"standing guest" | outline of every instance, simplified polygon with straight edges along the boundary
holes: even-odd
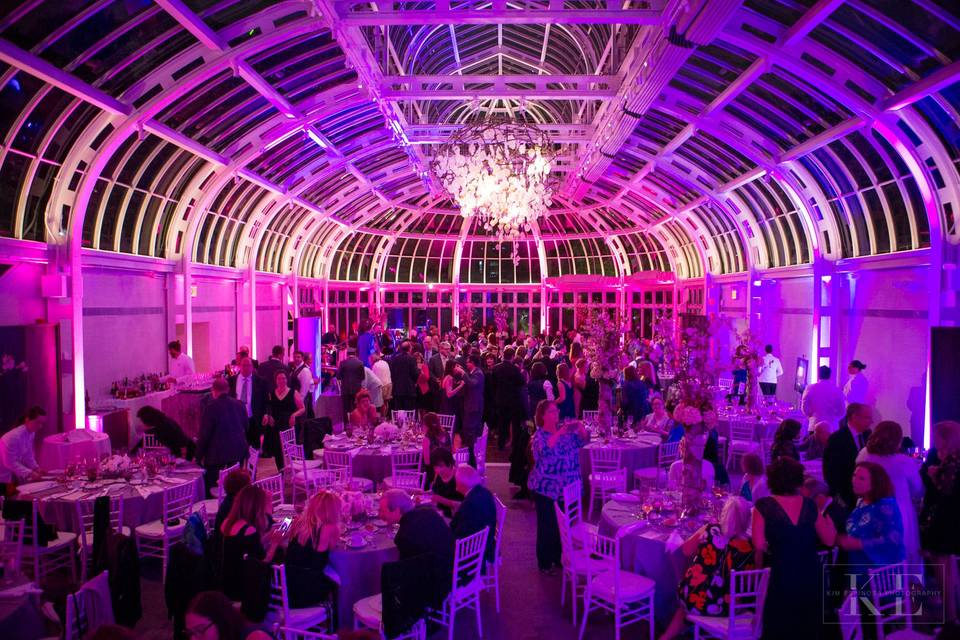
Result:
[[[818,422],[813,429],[804,439],[802,443],[798,446],[798,450],[804,454],[804,459],[809,460],[822,459],[830,434],[830,426],[825,422]]]
[[[295,351],[293,355],[293,362],[290,367],[289,382],[290,387],[295,391],[299,392],[304,401],[305,407],[305,416],[309,419],[314,418],[313,409],[313,393],[314,379],[313,374],[306,361],[306,354],[301,351]]]
[[[434,450],[431,458],[433,471],[435,475],[430,485],[432,502],[449,518],[464,499],[464,495],[459,491],[456,475],[457,469],[452,454],[449,449],[440,447]]]
[[[373,403],[369,392],[364,389],[359,392],[356,397],[356,407],[348,416],[348,422],[353,427],[357,427],[371,429],[379,424],[380,416]]]
[[[922,497],[924,488],[917,462],[907,455],[900,453],[900,446],[903,436],[902,428],[898,423],[890,421],[881,421],[875,428],[867,441],[865,448],[861,449],[856,459],[856,463],[868,462],[875,463],[884,469],[893,487],[893,497],[899,510],[903,526],[903,543],[908,563],[917,564],[921,563],[918,517],[913,503]]]
[[[830,380],[831,372],[830,368],[826,366],[821,366],[818,371],[818,382],[809,385],[805,388],[801,400],[801,412],[808,417],[810,430],[819,422],[824,421],[831,425],[831,431],[836,427],[838,419],[844,415],[844,395],[834,382]]]
[[[268,512],[272,503],[269,496],[261,487],[251,484],[242,489],[233,501],[229,514],[220,527],[218,539],[219,545],[216,561],[221,589],[231,600],[238,601],[243,599],[244,589],[243,570],[245,557],[263,560],[268,553],[263,544],[263,536],[268,532],[270,524]]]
[[[729,615],[729,600],[732,572],[751,570],[755,564],[755,551],[749,536],[751,520],[751,508],[748,502],[739,497],[729,497],[724,504],[718,522],[705,525],[684,542],[680,549],[684,557],[691,558],[691,562],[680,582],[679,595],[682,605],[676,612],[659,640],[672,640],[684,631],[686,616],[691,613],[696,615],[725,616]]]
[[[284,468],[284,455],[279,433],[291,428],[295,428],[297,420],[305,411],[303,401],[298,392],[289,388],[287,384],[287,374],[283,371],[278,371],[275,375],[275,390],[269,393],[264,421],[266,429],[264,439],[264,454],[274,456],[278,472]]]
[[[378,378],[381,384],[381,392],[383,400],[383,413],[385,418],[389,410],[389,405],[392,398],[392,381],[389,363],[378,353],[373,353],[370,358],[372,363],[371,368]]]
[[[855,504],[855,499],[851,483],[858,453],[866,444],[870,435],[870,428],[872,421],[872,409],[866,405],[855,403],[847,406],[845,425],[829,436],[823,457],[823,470],[824,478],[831,490],[832,494],[842,500],[847,510],[852,509]]]
[[[182,351],[181,344],[179,341],[171,341],[167,346],[170,359],[169,372],[168,380],[174,382],[182,378],[195,374],[195,367],[193,359]]]
[[[572,385],[569,381],[569,365],[564,362],[557,365],[557,388],[558,392],[557,405],[560,411],[560,419],[576,419],[576,408],[573,395],[573,389]]]
[[[574,391],[575,414],[577,418],[582,417],[583,394],[587,383],[587,360],[583,356],[574,361],[575,365],[575,369],[572,376],[572,384]]]
[[[321,345],[326,346],[333,346],[337,345],[339,341],[339,337],[337,333],[336,326],[332,324],[330,324],[327,331],[321,338]]]
[[[137,410],[137,417],[146,428],[144,432],[154,436],[160,444],[168,448],[173,455],[188,460],[193,460],[196,446],[194,441],[186,436],[179,424],[160,410],[150,405],[146,405]]]
[[[240,370],[237,376],[230,378],[230,395],[243,403],[248,417],[247,438],[248,444],[255,449],[260,450],[263,419],[266,409],[268,390],[266,381],[255,373],[253,362],[250,358],[243,358],[239,364]]]
[[[434,413],[425,413],[422,418],[422,422],[424,429],[424,435],[422,441],[422,458],[428,474],[432,473],[433,462],[433,452],[440,448],[450,449],[452,443],[450,434],[442,427],[439,416]]]
[[[394,539],[401,560],[429,553],[436,554],[440,559],[452,562],[454,539],[450,527],[437,510],[431,505],[422,505],[416,508],[410,495],[400,489],[391,489],[384,492],[380,500],[379,517],[390,525],[400,525]]]
[[[776,431],[771,446],[771,458],[785,457],[790,457],[800,462],[800,454],[795,443],[803,426],[796,420],[788,418],[781,422]]]
[[[450,358],[447,362],[441,385],[441,393],[439,408],[439,413],[446,415],[451,415],[455,417],[453,432],[458,434],[461,427],[463,415],[463,398],[465,386],[465,372],[454,359]]]
[[[26,363],[17,364],[13,355],[5,352],[0,358],[0,433],[4,433],[15,425],[17,420],[22,414],[25,409],[26,391],[26,379],[25,372],[27,368]]]
[[[281,370],[285,371],[286,368],[282,360],[284,353],[283,347],[279,345],[272,346],[270,357],[258,367],[258,373],[266,383],[268,393],[272,392],[275,387],[275,375]]]
[[[371,355],[377,351],[377,338],[371,330],[371,324],[369,319],[362,319],[358,324],[359,334],[357,340],[357,356],[363,363],[365,367],[371,366]]]
[[[548,378],[548,372],[546,366],[541,360],[532,364],[530,375],[531,379],[527,384],[527,390],[529,401],[529,408],[530,412],[529,419],[533,419],[535,412],[541,401],[548,400],[552,403],[555,399],[554,387]]]
[[[451,358],[451,346],[449,342],[444,341],[439,344],[438,353],[434,354],[427,362],[430,373],[430,377],[431,387],[435,396],[434,407],[438,409],[441,407],[442,389],[442,382],[447,370],[447,363]]]
[[[250,346],[240,346],[237,351],[236,358],[230,363],[233,365],[239,367],[243,359],[251,357],[250,350]],[[252,359],[252,362],[255,369],[259,367],[259,363],[256,359]]]
[[[230,599],[221,592],[213,591],[205,591],[196,595],[191,602],[185,616],[186,636],[192,640],[272,640],[272,636],[246,621]]]
[[[482,478],[477,470],[472,466],[461,464],[456,468],[456,479],[457,491],[464,496],[450,523],[454,538],[460,540],[487,528],[488,532],[485,556],[486,562],[493,562],[495,558],[497,515],[495,501],[492,492],[482,485]]]
[[[599,381],[592,376],[589,371],[589,367],[587,365],[585,382],[581,398],[581,416],[583,411],[597,411],[599,407],[599,400],[600,390]]]
[[[779,458],[771,463],[767,470],[767,482],[772,496],[756,499],[753,515],[752,539],[757,552],[756,567],[769,566],[771,571],[763,615],[763,638],[773,640],[809,640],[823,636],[822,621],[821,577],[818,556],[818,540],[829,545],[833,539],[833,526],[829,519],[819,513],[814,501],[797,493],[805,480],[803,466],[793,458]],[[804,611],[803,615],[794,615],[798,611]]]
[[[846,522],[846,533],[838,533],[834,544],[847,553],[846,563],[854,566],[857,573],[866,574],[869,567],[879,567],[903,561],[905,557],[902,517],[894,496],[894,490],[889,476],[881,465],[873,462],[859,462],[856,467],[852,479],[852,486],[858,501]]]
[[[337,546],[342,531],[341,520],[342,508],[341,499],[334,493],[327,491],[319,491],[308,500],[301,515],[290,525],[289,541],[284,559],[290,606],[294,608],[312,607],[329,600],[335,586],[330,578],[324,572],[329,562],[330,551]]]
[[[863,404],[867,402],[869,390],[869,383],[863,373],[867,365],[855,359],[848,366],[848,373],[850,376],[844,386],[843,393],[845,401],[848,405],[852,403],[858,403]]]
[[[528,481],[529,488],[533,493],[537,516],[536,555],[540,571],[552,575],[561,564],[561,550],[559,529],[554,508],[556,503],[562,496],[563,487],[580,479],[580,450],[589,440],[589,436],[580,422],[569,422],[563,430],[559,430],[559,411],[554,402],[545,399],[540,401],[536,407],[534,418],[537,429],[532,438],[534,465]]]
[[[484,394],[484,375],[481,369],[481,357],[472,353],[467,360],[467,370],[464,379],[465,385],[463,405],[463,419],[461,435],[462,446],[470,447],[470,463],[475,465],[475,456],[474,445],[482,434],[483,428]]]
[[[635,367],[631,365],[624,370],[624,381],[621,391],[621,397],[622,411],[625,418],[635,424],[640,424],[645,416],[650,412],[650,405],[648,401],[648,386],[640,380]]]
[[[336,378],[339,382],[340,388],[343,411],[345,416],[353,410],[357,393],[361,390],[363,382],[365,378],[365,368],[362,361],[356,357],[355,353],[349,353],[347,357],[339,364],[336,374]]]
[[[754,502],[762,498],[770,495],[767,483],[763,462],[760,456],[755,453],[752,452],[744,454],[741,458],[741,469],[743,476],[739,491],[739,495],[749,501]]]
[[[960,555],[960,459],[960,423],[952,421],[943,421],[933,425],[932,440],[933,447],[921,469],[921,476],[926,487],[920,517],[920,533],[922,548],[930,557],[930,561],[945,567],[945,582],[942,593],[955,595],[960,577],[956,573],[955,557]],[[945,599],[947,619],[957,619],[957,602],[953,597]]]
[[[390,364],[393,387],[392,393],[396,410],[410,411],[416,409],[416,392],[420,371],[416,360],[412,354],[412,347],[410,341],[404,341],[400,346],[399,352],[392,357]]]
[[[41,474],[34,452],[35,434],[45,426],[46,420],[46,413],[41,407],[33,406],[19,420],[17,425],[0,438],[0,484],[8,485],[12,483],[19,484],[39,479]]]
[[[378,415],[384,415],[384,404],[382,392],[382,384],[378,376],[368,367],[364,367],[365,376],[362,389],[368,393],[372,404]]]
[[[493,350],[489,350],[482,355],[482,366],[481,370],[484,379],[483,392],[483,423],[489,426],[491,430],[496,428],[497,423],[497,414],[498,408],[495,404],[494,399],[494,387],[492,383],[492,375],[493,369],[497,361],[497,356],[492,352],[497,349],[494,346]]]
[[[495,365],[492,370],[489,383],[493,387],[492,396],[493,403],[496,407],[496,428],[498,449],[502,451],[511,444],[514,437],[521,427],[524,417],[522,392],[524,384],[523,375],[519,368],[514,362],[515,352],[514,347],[507,347],[504,351],[503,361]]]
[[[654,365],[648,360],[642,360],[636,365],[640,379],[647,387],[649,393],[659,392],[661,388],[656,374]]]
[[[784,373],[780,359],[773,355],[773,346],[768,344],[764,347],[765,353],[762,359],[758,378],[760,388],[764,396],[776,396],[776,391],[779,377]]]
[[[204,469],[204,481],[207,498],[211,497],[210,488],[217,483],[219,471],[226,467],[236,464],[246,459],[248,455],[246,432],[248,420],[244,406],[241,402],[229,396],[229,384],[224,378],[217,378],[213,383],[211,391],[212,399],[204,408],[202,413],[196,449],[196,460]]]
[[[418,411],[418,415],[422,416],[433,410],[433,403],[434,397],[430,385],[430,377],[429,368],[426,363],[424,354],[415,353],[415,357],[419,371],[419,375],[416,386],[416,407]]]

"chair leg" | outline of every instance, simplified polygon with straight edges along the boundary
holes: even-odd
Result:
[[[499,569],[495,567],[494,572],[494,585],[495,589],[496,609],[497,613],[500,613],[500,608]]]
[[[561,608],[563,608],[565,604],[565,598],[567,582],[567,572],[564,568],[562,571],[561,597]]]
[[[572,612],[572,621],[575,627],[577,623],[577,583],[578,579],[576,574],[572,574],[571,579],[571,590]]]
[[[615,630],[615,640],[620,640],[621,634],[621,625],[622,615],[621,610],[618,602],[615,606],[614,616]]]
[[[456,608],[455,610],[451,605],[448,618],[448,640],[454,640],[454,627],[456,612]]]
[[[474,605],[478,635],[479,639],[483,637],[482,622],[481,609],[480,604],[480,600],[479,595],[475,596]]]
[[[588,620],[590,608],[590,599],[589,592],[585,590],[584,603],[584,610],[582,619],[578,639],[582,640],[585,632],[585,628]]]

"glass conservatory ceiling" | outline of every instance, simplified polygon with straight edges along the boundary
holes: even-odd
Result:
[[[197,0],[31,0],[0,5],[0,236],[126,253],[343,280],[398,282],[536,282],[547,276],[672,271],[685,278],[798,265],[926,248],[943,238],[956,243],[960,152],[960,4],[947,0],[711,0],[477,2]],[[435,148],[459,125],[493,115],[506,115],[546,128],[559,146],[560,195],[516,255],[461,215],[426,171]]]

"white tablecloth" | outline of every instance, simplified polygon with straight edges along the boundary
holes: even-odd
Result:
[[[45,438],[39,453],[38,462],[41,468],[46,470],[55,469],[64,469],[69,462],[95,457],[99,459],[111,455],[111,446],[108,434],[84,430],[75,430],[62,433],[54,434]]]

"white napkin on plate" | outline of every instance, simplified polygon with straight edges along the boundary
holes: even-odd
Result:
[[[684,542],[684,538],[674,531],[668,537],[665,543],[666,550],[671,553],[680,547]]]

